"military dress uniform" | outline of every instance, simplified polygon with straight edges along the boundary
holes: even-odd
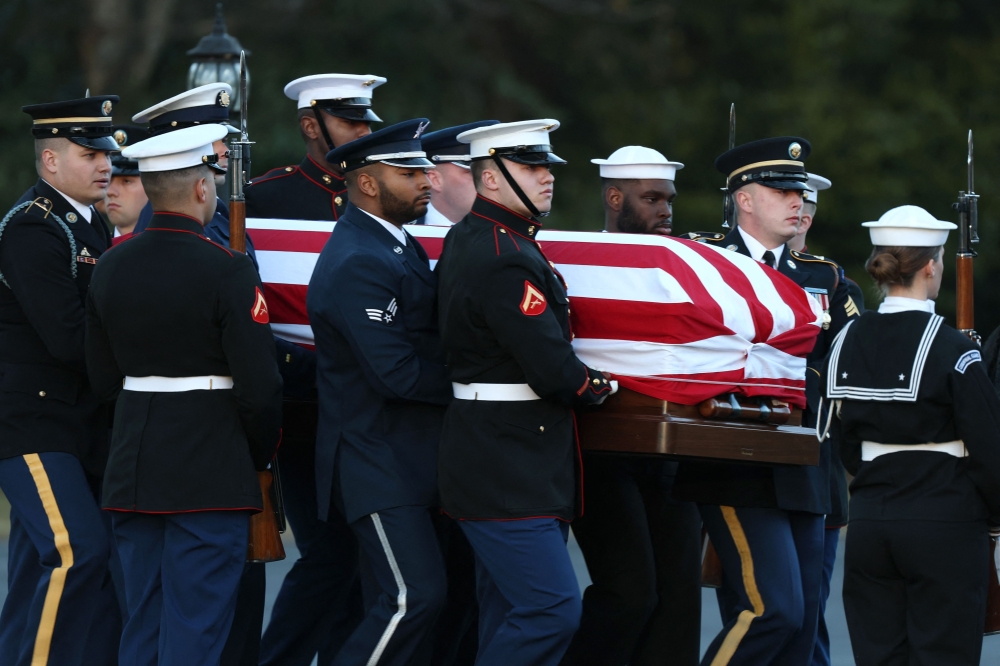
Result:
[[[438,472],[443,511],[460,522],[475,552],[480,605],[478,664],[558,664],[577,627],[580,615],[579,590],[565,544],[569,523],[582,510],[581,467],[572,406],[600,403],[613,389],[603,374],[584,365],[572,352],[567,289],[535,239],[542,224],[479,195],[470,214],[448,232],[438,265],[440,325],[455,397],[446,414],[439,455]],[[503,161],[540,165],[564,163],[549,147],[548,131],[559,126],[555,119],[494,125],[465,132],[458,138],[471,144],[471,159],[492,159],[506,172]],[[512,189],[525,196],[511,178]]]
[[[620,664],[646,665],[668,663],[680,666],[697,664],[700,656],[701,590],[701,519],[695,503],[677,501],[671,497],[678,463],[661,459],[584,451],[586,513],[573,521],[573,531],[585,559],[592,584],[584,592],[581,624],[562,662],[564,666]],[[590,160],[599,166],[601,179],[647,179],[673,182],[683,164],[670,161],[657,151],[636,145],[618,149],[607,158]]]
[[[822,585],[824,549],[824,516],[830,511],[831,448],[829,442],[823,442],[818,466],[764,466],[701,462],[682,462],[673,491],[676,498],[698,502],[704,524],[723,564],[724,586],[718,593],[724,626],[703,657],[703,663],[740,664],[807,664],[812,656],[816,637]],[[737,226],[728,235],[693,233],[687,237],[750,256],[771,266],[817,298],[828,316],[806,364],[815,368],[823,359],[835,335],[857,314],[836,263],[783,247],[768,250]],[[717,168],[728,176],[730,193],[750,182],[781,190],[805,190],[807,178],[803,163],[810,150],[809,142],[794,136],[751,142],[727,152],[716,161]],[[807,368],[807,401],[815,407],[819,397],[814,373]]]
[[[867,312],[838,335],[821,374],[821,388],[824,399],[819,433],[829,432],[851,474],[850,522],[845,549],[844,604],[856,663],[860,666],[879,664],[980,664],[989,571],[996,566],[990,557],[988,523],[996,525],[1000,516],[1000,401],[983,365],[979,346],[943,322],[944,318],[934,313],[934,302],[888,295],[876,312]],[[877,222],[869,224],[873,246],[942,247],[955,224],[939,221],[917,206],[904,206],[889,211]]]
[[[315,352],[276,337],[279,366],[285,381],[283,445],[279,453],[285,510],[300,556],[285,577],[261,642],[261,666],[308,666],[318,654],[318,666],[329,666],[363,615],[358,570],[358,545],[340,510],[331,510],[323,521],[319,519],[316,491],[316,434],[318,418]],[[336,221],[345,213],[348,200],[343,174],[323,166],[307,154],[299,165],[276,168],[251,181],[244,189],[247,218]],[[372,108],[372,90],[385,80],[380,77],[330,74],[299,78],[286,85],[285,95],[298,102],[298,108],[312,109],[325,133],[323,113],[354,121],[375,122],[380,120]],[[332,139],[325,135],[331,149]]]
[[[319,519],[326,519],[332,502],[342,511],[362,548],[368,612],[338,654],[335,664],[430,664],[428,637],[444,602],[446,590],[445,572],[430,512],[437,509],[436,457],[444,408],[452,398],[436,323],[436,281],[423,248],[401,228],[350,203],[320,255],[308,289],[307,306],[316,341],[320,411],[316,461]],[[391,126],[332,150],[327,160],[343,164],[346,171],[377,162],[402,169],[423,169],[434,166],[423,156],[418,137],[427,120],[418,119]]]
[[[120,648],[121,664],[218,664],[233,621],[246,554],[250,514],[263,509],[256,471],[266,468],[280,440],[281,384],[261,285],[250,260],[205,238],[201,221],[179,213],[157,212],[146,232],[117,245],[98,266],[87,306],[87,365],[95,389],[104,399],[117,399],[114,430],[104,489],[103,508],[113,512],[114,529],[124,568],[129,617]],[[141,172],[190,168],[215,155],[211,144],[226,134],[224,127],[208,124],[158,136],[125,149],[124,156],[136,158]]]
[[[6,664],[114,664],[115,643],[100,645],[99,636],[113,642],[119,612],[108,574],[109,538],[95,498],[107,458],[106,409],[92,389],[86,375],[84,347],[84,304],[96,262],[110,245],[110,233],[95,209],[60,192],[40,178],[0,221],[0,488],[11,504],[7,595],[0,618],[0,658]],[[118,148],[111,136],[111,114],[118,97],[104,96],[23,107],[34,120],[32,132],[37,139],[63,138],[105,154]]]

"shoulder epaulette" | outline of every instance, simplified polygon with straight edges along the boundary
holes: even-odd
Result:
[[[287,166],[273,169],[267,172],[263,175],[250,181],[247,185],[254,185],[278,178],[285,177],[293,174],[298,170],[298,166]]]
[[[677,237],[689,240],[706,243],[718,243],[723,241],[726,237],[724,234],[716,232],[688,232]]]
[[[834,261],[821,256],[813,255],[793,250],[790,251],[791,256],[798,260],[805,262],[824,263],[834,267],[839,272],[841,267]]]
[[[503,225],[499,224],[494,224],[493,232],[494,234],[497,256],[501,255],[501,238],[507,238],[513,245],[515,250],[519,252],[520,250],[520,246],[513,234],[509,233]]]

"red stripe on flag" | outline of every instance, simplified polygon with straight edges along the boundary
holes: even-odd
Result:
[[[301,231],[266,229],[251,229],[255,250],[266,251],[280,251],[291,252],[320,253],[330,237],[330,232],[321,231]]]
[[[701,309],[691,303],[657,303],[573,297],[572,302],[572,324],[575,335],[580,338],[643,341],[668,344],[684,344],[712,337],[733,335],[733,331],[711,318]]]
[[[306,309],[306,299],[307,287],[303,285],[294,285],[266,283],[264,287],[265,298],[268,304],[271,323],[286,324],[309,324],[308,315]]]

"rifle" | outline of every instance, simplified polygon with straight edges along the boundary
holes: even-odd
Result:
[[[958,246],[956,258],[956,328],[979,345],[982,337],[974,330],[974,313],[973,262],[977,254],[970,246],[979,242],[978,231],[978,196],[974,191],[973,137],[971,128],[968,134],[967,172],[967,191],[960,191],[958,201],[951,206],[959,213]]]
[[[246,253],[246,218],[244,186],[249,179],[250,167],[250,146],[254,143],[249,140],[247,129],[248,90],[245,52],[240,52],[240,139],[230,142],[228,169],[228,178],[230,186],[230,248],[234,251]],[[283,508],[280,492],[280,483],[277,478],[277,460],[274,459],[269,470],[257,472],[263,500],[263,511],[251,515],[247,556],[247,562],[270,562],[285,559],[285,554],[280,535],[284,523]]]
[[[724,210],[722,227],[726,229],[732,228],[730,222],[734,222],[732,209],[733,203],[732,198],[728,191],[728,177],[724,188],[720,188],[724,196]],[[735,103],[731,103],[730,114],[728,149],[731,150],[735,147]]]

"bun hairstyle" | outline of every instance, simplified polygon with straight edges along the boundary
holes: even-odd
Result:
[[[909,287],[912,283],[915,275],[920,270],[930,261],[937,258],[943,250],[943,246],[929,247],[909,247],[875,246],[865,266],[867,271],[876,281],[883,292],[887,292],[890,286],[896,286]]]

